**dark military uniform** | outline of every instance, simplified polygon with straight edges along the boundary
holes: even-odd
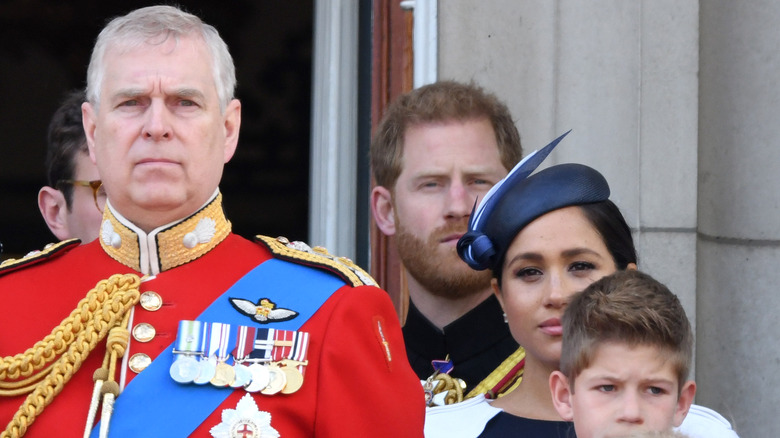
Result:
[[[507,324],[503,322],[503,312],[496,297],[492,295],[469,312],[440,330],[424,317],[410,300],[406,323],[403,328],[403,334],[406,345],[407,357],[419,379],[424,380],[434,372],[430,361],[444,359],[449,355],[455,368],[450,372],[450,376],[464,380],[467,385],[466,393],[470,391],[501,365],[503,361],[518,349],[518,344],[512,337]]]

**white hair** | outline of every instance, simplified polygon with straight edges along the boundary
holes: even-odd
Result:
[[[205,23],[198,17],[171,6],[160,5],[141,8],[110,21],[100,33],[94,46],[87,74],[86,98],[95,106],[99,106],[101,85],[105,74],[104,58],[109,47],[133,48],[148,44],[161,44],[174,37],[177,41],[184,36],[199,36],[204,40],[212,56],[212,70],[222,112],[234,97],[236,83],[235,68],[227,46],[214,27]]]

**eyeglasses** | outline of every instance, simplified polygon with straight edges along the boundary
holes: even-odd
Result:
[[[102,213],[105,206],[107,196],[101,180],[86,181],[84,180],[59,180],[56,186],[67,185],[89,187],[92,189],[94,202],[97,209]]]

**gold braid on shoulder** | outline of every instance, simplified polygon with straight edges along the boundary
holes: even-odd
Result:
[[[99,282],[78,304],[77,308],[43,339],[24,352],[16,355],[0,358],[0,396],[15,396],[29,394],[4,431],[0,434],[0,438],[22,437],[34,421],[61,391],[101,340],[109,337],[102,368],[95,372],[96,387],[102,386],[101,391],[116,394],[119,388],[114,379],[117,360],[123,355],[128,343],[129,334],[126,328],[131,309],[140,299],[139,287],[141,280],[137,275],[130,274],[124,275],[117,274]]]

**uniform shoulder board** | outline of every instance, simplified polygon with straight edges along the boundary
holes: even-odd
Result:
[[[11,272],[49,260],[56,258],[66,253],[75,247],[79,246],[81,241],[78,239],[69,239],[60,242],[47,244],[44,249],[32,251],[18,259],[9,259],[5,260],[0,263],[0,276]]]
[[[348,258],[335,256],[329,253],[325,248],[317,246],[312,248],[304,242],[296,241],[291,242],[285,237],[272,238],[267,236],[257,235],[254,239],[265,246],[278,258],[322,269],[335,274],[354,287],[364,285],[378,286],[376,281],[365,271]]]

